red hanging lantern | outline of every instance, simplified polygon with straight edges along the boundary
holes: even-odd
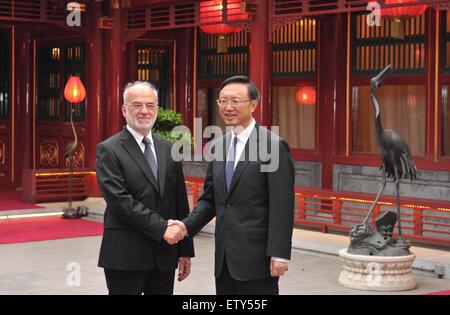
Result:
[[[78,76],[71,76],[68,80],[65,87],[64,92],[65,99],[70,103],[71,103],[75,104],[80,103],[84,100],[86,96],[86,92],[85,88],[83,84]]]
[[[394,8],[387,8],[381,9],[381,15],[384,16],[391,16],[396,17],[409,16],[407,17],[413,16],[417,16],[421,15],[426,11],[427,7],[427,5],[422,5],[418,4],[418,5],[409,6],[405,6]],[[384,4],[398,4],[418,2],[420,2],[416,0],[385,0]]]
[[[232,33],[240,32],[242,28],[238,26],[231,26],[227,24],[223,23],[217,23],[223,21],[224,16],[224,0],[211,0],[207,1],[200,1],[200,23],[216,23],[209,25],[203,25],[199,28],[204,32],[210,34],[218,34],[222,35]],[[242,12],[241,10],[242,0],[228,0],[226,6],[227,4],[226,18],[228,21],[244,19],[248,19],[248,14]]]
[[[297,102],[301,105],[309,106],[310,105],[314,105],[316,102],[316,91],[315,87],[309,86],[303,86],[298,90],[296,94],[296,98]]]

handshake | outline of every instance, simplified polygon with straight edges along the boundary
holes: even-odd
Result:
[[[173,220],[169,219],[167,229],[163,237],[166,242],[171,245],[175,244],[187,236],[187,231],[186,227],[183,222],[177,220]]]

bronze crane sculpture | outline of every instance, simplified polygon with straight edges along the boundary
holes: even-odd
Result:
[[[380,151],[381,163],[381,169],[383,176],[383,183],[369,211],[362,224],[353,227],[350,233],[351,244],[348,250],[356,253],[361,254],[395,256],[405,254],[410,246],[409,242],[404,240],[402,236],[402,232],[400,210],[400,179],[407,178],[413,181],[416,177],[416,167],[411,157],[411,153],[408,145],[405,141],[399,134],[392,130],[383,128],[381,122],[380,107],[376,97],[375,93],[389,75],[391,70],[391,65],[388,65],[376,76],[370,80],[370,94],[375,112],[375,123],[377,142]],[[368,223],[374,208],[387,183],[387,178],[392,178],[395,184],[397,203],[397,211],[396,215],[391,210],[385,213],[375,220],[377,231],[372,231]],[[392,233],[397,220],[398,228],[399,240],[392,240]]]
[[[375,94],[376,90],[380,87],[391,71],[391,66],[390,64],[375,77],[371,79],[370,83],[371,89],[370,93],[375,111],[375,124],[377,141],[380,151],[381,162],[382,162],[381,168],[383,175],[383,184],[369,212],[364,221],[364,224],[368,222],[374,207],[386,185],[386,178],[393,178],[395,183],[397,199],[397,208],[398,230],[399,236],[402,237],[402,233],[400,215],[400,191],[399,193],[400,184],[399,180],[402,178],[409,178],[412,182],[416,177],[416,166],[411,158],[411,154],[409,146],[401,136],[393,130],[387,129],[383,129],[381,122],[380,112],[380,108]]]

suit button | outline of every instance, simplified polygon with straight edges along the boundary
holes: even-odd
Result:
[[[230,208],[230,204],[226,204],[226,208]]]

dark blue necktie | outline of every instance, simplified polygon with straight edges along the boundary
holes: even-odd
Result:
[[[225,172],[226,182],[227,191],[229,191],[231,183],[233,177],[235,160],[236,158],[236,151],[237,137],[234,137],[233,140],[231,148],[229,152],[228,159],[227,159]]]
[[[150,147],[151,145],[151,143],[149,139],[145,137],[144,138],[142,141],[144,143],[145,147],[144,154],[146,159],[149,164],[153,174],[156,180],[157,183],[158,181],[158,171],[157,162],[155,157]]]

